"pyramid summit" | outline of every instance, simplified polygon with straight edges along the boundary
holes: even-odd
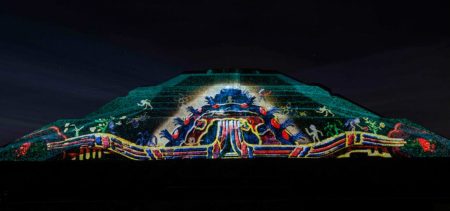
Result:
[[[143,87],[130,91],[128,95],[111,101],[96,111],[80,119],[58,120],[31,133],[0,149],[0,160],[25,160],[32,161],[55,160],[92,160],[103,159],[112,160],[123,159],[140,160],[246,158],[273,157],[296,158],[322,158],[371,157],[449,157],[449,140],[405,119],[394,119],[382,117],[364,108],[338,96],[334,96],[319,86],[305,84],[278,72],[252,69],[211,69],[206,71],[184,73],[157,86]]]

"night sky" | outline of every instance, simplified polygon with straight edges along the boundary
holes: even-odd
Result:
[[[450,137],[450,1],[399,2],[363,1],[301,1],[297,2],[263,1],[164,1],[127,2],[100,1],[12,1],[0,3],[0,146],[58,119],[82,117],[117,97],[125,95],[134,88],[159,84],[184,71],[214,68],[256,68],[278,70],[306,83],[322,84],[333,92],[341,95],[383,116],[409,119],[443,136]]]

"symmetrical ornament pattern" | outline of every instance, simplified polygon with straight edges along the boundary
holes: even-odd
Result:
[[[217,73],[210,71],[205,74],[185,74],[157,87],[141,88],[131,92],[127,97],[119,98],[106,105],[98,111],[82,119],[74,120],[61,120],[44,127],[0,149],[0,160],[82,160],[113,159],[126,159],[139,160],[245,158],[271,157],[294,158],[341,158],[358,156],[371,157],[411,157],[448,156],[448,140],[406,120],[389,119],[380,117],[343,99],[333,96],[319,87],[305,85],[280,74],[248,73]]]

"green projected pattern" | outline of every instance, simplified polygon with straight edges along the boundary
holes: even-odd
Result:
[[[276,157],[295,158],[343,158],[356,156],[371,157],[449,157],[449,140],[431,132],[420,126],[403,119],[393,119],[381,117],[349,101],[332,95],[321,87],[304,84],[282,74],[265,72],[256,70],[239,70],[231,71],[209,70],[202,73],[182,74],[158,86],[137,88],[124,97],[119,97],[96,111],[80,119],[68,119],[60,120],[45,126],[19,139],[0,149],[0,160],[15,160],[19,161],[123,159],[142,160],[191,159],[201,158],[206,159]]]

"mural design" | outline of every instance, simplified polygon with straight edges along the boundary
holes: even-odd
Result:
[[[204,74],[184,74],[160,86],[140,89],[130,92],[129,96],[118,99],[82,119],[58,121],[32,133],[0,149],[0,160],[75,160],[122,159],[140,160],[244,158],[273,157],[296,158],[340,158],[360,156],[369,157],[448,157],[448,140],[406,120],[382,118],[345,100],[332,96],[321,88],[302,84],[279,74],[264,74],[259,71],[248,73],[218,73],[211,70]]]

